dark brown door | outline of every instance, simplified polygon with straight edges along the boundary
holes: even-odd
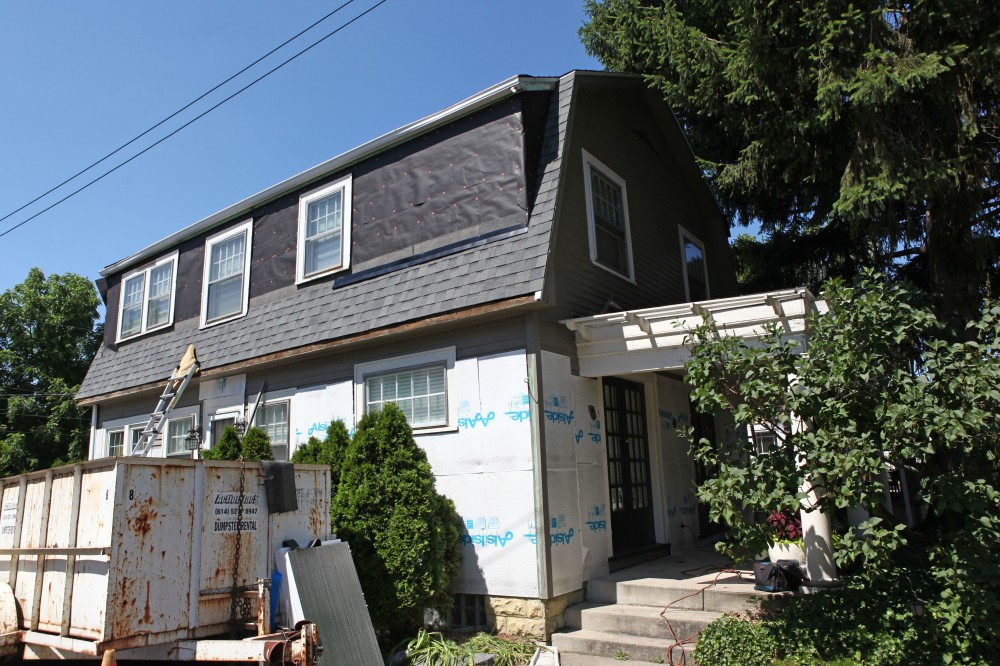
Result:
[[[697,412],[693,403],[689,403],[690,411],[694,433],[694,442],[700,442],[703,438],[708,440],[717,453],[719,444],[716,434],[714,417],[709,414]],[[704,537],[716,534],[724,530],[724,526],[718,523],[710,521],[708,506],[699,502],[697,506],[699,537]],[[718,471],[716,468],[710,469],[700,462],[695,462],[695,482],[698,487],[709,478],[714,477]]]
[[[604,378],[604,394],[613,554],[617,555],[655,543],[655,537],[644,390],[642,384],[615,378]]]

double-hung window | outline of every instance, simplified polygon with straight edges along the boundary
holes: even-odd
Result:
[[[289,446],[289,401],[268,402],[259,407],[255,420],[255,425],[265,430],[270,440],[274,459],[278,461],[287,461]]]
[[[380,410],[388,403],[395,403],[402,411],[413,429],[439,430],[454,426],[456,422],[455,400],[450,388],[455,361],[454,347],[359,365],[355,369],[356,403],[364,413]]]
[[[619,177],[584,150],[585,187],[591,260],[596,264],[629,280],[633,280],[632,261],[625,181]]]
[[[298,214],[297,281],[305,281],[348,268],[350,261],[350,252],[352,189],[351,175],[300,196]]]
[[[682,263],[687,300],[692,302],[709,299],[709,289],[704,247],[701,243],[684,229],[680,228],[681,259]]]
[[[187,438],[195,426],[195,417],[192,415],[185,417],[168,419],[166,442],[166,455],[169,457],[190,457],[192,452],[188,449]]]
[[[174,299],[176,279],[177,252],[150,265],[123,276],[120,302],[118,339],[123,340],[170,325],[173,319]]]
[[[125,435],[125,430],[118,430],[116,431],[107,431],[107,455],[110,457],[121,456],[125,455],[124,447]]]
[[[247,311],[249,283],[250,257],[252,234],[252,219],[234,228],[228,229],[207,239],[206,243],[202,301],[202,325],[215,324],[245,315]]]

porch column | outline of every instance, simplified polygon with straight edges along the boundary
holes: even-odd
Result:
[[[806,561],[806,574],[811,582],[819,584],[815,587],[825,587],[837,580],[836,569],[833,560],[831,523],[828,514],[814,508],[818,505],[820,494],[813,484],[814,479],[807,474],[800,486],[800,491],[804,496],[800,502],[802,507],[800,513]],[[806,431],[806,424],[793,413],[791,420],[793,432],[800,433]],[[803,456],[797,455],[799,468],[805,466],[806,461]],[[791,377],[793,382],[797,378]],[[807,592],[809,587],[804,588]]]

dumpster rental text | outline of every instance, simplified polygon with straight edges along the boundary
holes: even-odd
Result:
[[[257,522],[260,515],[260,493],[245,493],[243,497],[242,514],[242,520],[238,521],[240,496],[239,492],[223,492],[214,494],[213,503],[213,513],[214,521],[213,532],[220,533],[236,533],[238,522],[242,524],[239,531],[258,531],[258,526]]]

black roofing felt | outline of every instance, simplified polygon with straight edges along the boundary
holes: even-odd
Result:
[[[330,340],[347,337],[440,314],[535,293],[543,288],[573,81],[573,73],[563,77],[548,103],[523,131],[540,133],[540,147],[525,151],[520,127],[496,134],[497,140],[516,142],[507,145],[512,153],[528,151],[531,162],[520,174],[515,163],[491,187],[521,187],[517,197],[489,198],[489,205],[476,206],[482,195],[464,193],[447,208],[475,219],[461,227],[467,230],[436,244],[427,235],[382,247],[390,261],[379,263],[363,251],[356,252],[364,277],[353,280],[350,276],[298,286],[277,275],[274,266],[252,266],[251,280],[270,279],[274,289],[252,288],[247,317],[200,330],[198,316],[176,317],[174,327],[117,345],[113,344],[114,332],[98,352],[76,398],[85,400],[166,379],[189,343],[195,345],[202,368],[206,370]],[[369,215],[373,224],[358,236],[384,234],[392,228],[384,221],[387,215]],[[379,210],[398,211],[406,192],[388,193]],[[109,321],[117,311],[117,281],[109,278]],[[186,289],[200,291],[200,276],[191,275]],[[505,201],[515,201],[519,207],[513,210]]]

